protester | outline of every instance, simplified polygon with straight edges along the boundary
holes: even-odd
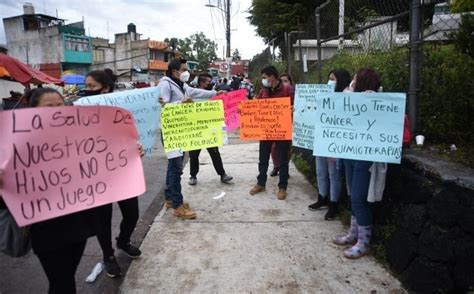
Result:
[[[78,212],[33,224],[30,228],[31,239],[33,252],[36,254],[47,277],[49,284],[49,289],[48,293],[76,293],[75,274],[83,254],[86,244],[88,238],[96,234],[97,230],[98,217],[97,208],[87,210]],[[63,98],[59,92],[51,88],[40,88],[28,91],[27,98],[31,107],[56,107],[65,105]],[[5,203],[0,203],[0,209],[6,209]],[[0,186],[3,183],[2,174],[0,174]]]
[[[122,219],[120,225],[120,231],[119,235],[116,239],[116,244],[117,248],[123,250],[130,258],[137,258],[141,255],[141,251],[130,243],[130,239],[138,221],[139,216],[138,196],[117,202],[122,214]],[[109,277],[116,277],[122,274],[121,269],[115,257],[112,242],[112,203],[101,207],[101,218],[100,229],[97,235],[98,240],[103,253],[103,258],[106,272]],[[113,92],[114,86],[113,77],[105,71],[95,70],[87,74],[85,84],[85,90],[82,92],[82,96],[90,96],[109,93]]]
[[[241,81],[242,81],[241,77],[237,76],[233,76],[232,79],[232,81],[230,86],[232,90],[236,90],[240,89]]]
[[[226,91],[228,92],[232,90],[232,89],[229,84],[228,86],[228,82],[227,78],[225,78],[221,81],[223,82],[218,85],[218,90]]]
[[[344,159],[344,165],[347,171],[347,180],[350,184],[352,215],[350,228],[348,234],[334,238],[334,243],[340,245],[353,245],[352,247],[344,251],[344,256],[353,259],[359,258],[369,253],[370,250],[369,245],[372,232],[372,213],[367,199],[370,179],[371,175],[369,170],[373,162],[369,161]],[[372,69],[361,69],[357,72],[354,87],[354,92],[377,92],[381,84],[379,76]]]
[[[161,79],[159,84],[160,92],[160,101],[163,106],[168,103],[191,103],[195,99],[208,99],[218,94],[225,93],[224,91],[205,90],[201,89],[193,88],[187,84],[190,75],[187,69],[185,59],[175,59],[170,62],[165,76]],[[166,208],[173,208],[173,215],[179,218],[186,219],[196,219],[196,213],[190,209],[189,205],[183,201],[183,196],[181,190],[181,178],[183,166],[183,155],[177,157],[168,159],[168,165],[166,178],[165,201]]]
[[[315,157],[316,166],[317,184],[319,193],[317,202],[308,206],[310,210],[316,210],[325,206],[330,206],[325,216],[325,220],[334,220],[338,213],[338,204],[341,192],[342,184],[341,171],[337,169],[336,158],[332,158],[319,156]],[[351,82],[350,73],[343,69],[330,71],[328,84],[334,86],[335,92],[342,92],[348,88]]]
[[[278,186],[279,190],[276,197],[280,200],[285,200],[287,195],[289,159],[289,154],[291,146],[291,141],[287,140],[280,141],[262,140],[259,144],[259,174],[257,178],[257,184],[248,192],[252,195],[265,191],[265,187],[267,179],[267,174],[272,146],[275,142],[280,164],[280,177]],[[291,101],[293,105],[294,93],[293,86],[284,84],[280,81],[277,69],[273,66],[267,66],[261,70],[262,82],[262,87],[257,97],[258,99],[265,98],[290,97]]]
[[[240,84],[240,89],[245,89],[247,92],[247,98],[249,99],[253,99],[254,97],[254,86],[250,80],[249,77],[244,77],[242,74],[242,80]]]
[[[274,177],[278,175],[280,168],[280,164],[278,158],[278,154],[277,152],[276,145],[275,142],[272,146],[271,155],[273,164],[273,168],[269,176]],[[293,87],[293,83],[292,79],[290,75],[286,73],[285,73],[280,76],[280,78],[281,82],[285,85],[289,85]]]
[[[218,147],[211,147],[207,149],[211,158],[214,168],[221,179],[221,183],[229,183],[234,177],[227,175],[224,169],[222,159],[220,155]],[[190,178],[188,184],[193,186],[197,184],[197,175],[199,171],[199,157],[201,149],[197,150],[189,151],[190,161]],[[212,89],[212,76],[208,74],[200,74],[198,77],[198,88],[208,90]]]

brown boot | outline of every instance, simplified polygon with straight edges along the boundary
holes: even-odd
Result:
[[[167,211],[168,209],[172,208],[172,201],[170,200],[165,200],[165,207]],[[190,209],[189,203],[185,201],[184,200],[183,204],[182,204],[185,209]]]
[[[181,206],[173,210],[173,215],[179,218],[184,219],[195,219],[196,217],[196,213],[189,209],[184,208],[184,205],[181,205]]]
[[[254,195],[258,193],[263,192],[265,191],[265,187],[264,186],[256,185],[249,191],[249,192],[250,195]]]
[[[286,189],[284,188],[280,188],[277,194],[277,199],[280,200],[285,200],[287,195]]]

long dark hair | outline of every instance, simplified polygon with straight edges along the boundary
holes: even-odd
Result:
[[[40,101],[42,96],[49,93],[58,94],[63,100],[63,96],[56,90],[55,89],[46,87],[47,88],[37,88],[27,92],[25,95],[25,97],[29,103],[30,108],[31,107],[37,107]]]
[[[293,86],[293,79],[290,74],[286,73],[284,73],[280,75],[280,79],[283,77],[287,77],[288,80],[291,86]]]
[[[102,70],[95,70],[90,72],[85,76],[87,77],[91,77],[97,82],[102,85],[103,88],[109,88],[108,93],[110,93],[114,91],[114,81],[112,76],[106,72]]]
[[[350,85],[351,81],[351,77],[348,71],[344,69],[335,69],[337,70],[333,70],[329,73],[329,77],[333,73],[336,78],[336,83],[335,92],[342,92]]]
[[[367,68],[361,68],[356,74],[356,78],[354,92],[363,92],[369,90],[373,90],[371,91],[377,92],[381,85],[381,81],[378,75],[374,70]]]

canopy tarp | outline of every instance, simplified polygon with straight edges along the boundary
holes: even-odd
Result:
[[[69,74],[67,75],[63,75],[62,78],[65,84],[74,84],[81,85],[85,84],[85,76],[81,75],[73,74]]]
[[[31,83],[36,84],[49,84],[64,85],[63,81],[50,76],[38,70],[33,68],[14,58],[5,54],[0,53],[0,68],[4,68],[12,79],[24,85],[27,85]]]

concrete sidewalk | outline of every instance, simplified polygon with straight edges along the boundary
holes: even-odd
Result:
[[[317,192],[291,164],[287,201],[276,200],[278,178],[269,178],[266,192],[253,196],[247,193],[256,182],[258,155],[258,143],[225,146],[220,149],[227,173],[235,177],[232,185],[221,184],[206,150],[201,153],[201,163],[197,186],[192,187],[187,184],[189,165],[185,168],[182,182],[183,193],[197,213],[198,219],[190,221],[176,220],[169,211],[163,210],[156,218],[141,247],[144,256],[132,263],[119,292],[124,293],[368,293],[374,290],[378,293],[400,293],[404,292],[399,282],[370,256],[352,261],[343,257],[341,247],[332,244],[331,237],[346,231],[339,221],[328,222],[323,219],[324,211],[312,212],[307,210],[307,205],[315,201]],[[214,200],[222,192],[226,193],[224,197]]]

